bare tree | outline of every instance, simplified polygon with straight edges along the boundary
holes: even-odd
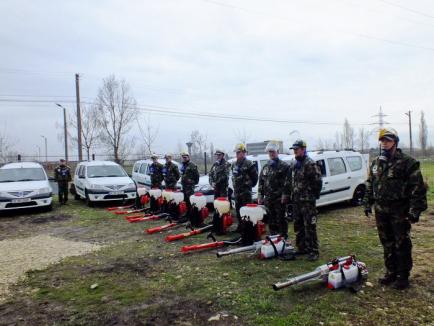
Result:
[[[422,155],[425,156],[426,156],[427,150],[428,130],[424,114],[424,111],[421,111],[421,115],[419,129],[419,143],[422,151]]]
[[[5,163],[11,160],[12,157],[17,156],[17,154],[14,150],[14,148],[12,142],[8,137],[6,132],[6,128],[2,129],[4,130],[0,130],[0,163]]]
[[[245,144],[248,142],[250,138],[250,134],[247,133],[244,127],[242,130],[238,129],[234,131],[237,141],[237,142]]]
[[[152,153],[152,146],[157,138],[159,131],[159,126],[155,127],[152,124],[150,115],[148,115],[148,116],[144,118],[143,123],[140,123],[138,119],[137,120],[138,127],[140,132],[141,138],[144,144],[144,152],[145,156],[147,155],[151,155]]]
[[[207,136],[202,134],[197,130],[195,130],[191,133],[190,137],[190,141],[193,143],[192,148],[192,155],[201,157],[208,149]]]
[[[342,149],[342,144],[341,142],[342,138],[338,131],[336,131],[335,135],[335,139],[333,145],[333,149],[338,150]]]
[[[368,149],[369,149],[369,139],[370,133],[362,127],[363,128],[359,128],[358,135],[358,142],[360,151],[363,152]]]
[[[87,160],[90,160],[91,150],[95,148],[98,144],[99,137],[101,130],[101,121],[99,118],[99,113],[98,108],[95,104],[91,105],[85,105],[81,104],[82,136],[82,145],[86,152]],[[69,116],[68,126],[69,125],[67,138],[71,139],[69,147],[74,148],[78,144],[78,140],[75,132],[71,133],[71,129],[77,130],[77,120],[75,114]],[[58,135],[58,138],[64,142],[64,136],[63,132]]]
[[[350,149],[354,148],[354,130],[351,126],[348,120],[349,119],[345,119],[343,128],[342,139],[342,145],[344,149]]]
[[[96,100],[96,104],[101,125],[100,139],[113,153],[115,162],[120,162],[121,158],[126,156],[133,143],[127,141],[127,135],[132,124],[138,115],[138,110],[135,99],[130,93],[130,88],[125,80],[117,80],[115,76],[111,75],[103,80],[103,84],[98,93]]]

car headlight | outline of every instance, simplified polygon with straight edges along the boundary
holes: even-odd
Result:
[[[45,187],[40,189],[38,191],[39,194],[46,194],[52,192],[52,189],[48,187]]]

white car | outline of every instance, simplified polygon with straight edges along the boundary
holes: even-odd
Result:
[[[132,178],[137,185],[138,188],[144,187],[150,189],[151,187],[150,166],[153,162],[152,160],[148,159],[146,160],[142,160],[136,161],[133,166],[132,173]],[[165,165],[166,161],[163,159],[158,159],[158,162]],[[175,164],[180,168],[181,167],[180,163],[174,161],[171,162]],[[182,188],[180,183],[176,186],[180,189]],[[164,188],[164,180],[162,184]]]
[[[0,168],[0,210],[8,210],[35,207],[42,207],[48,210],[52,210],[52,190],[46,173],[40,164],[31,162],[8,163]]]
[[[318,207],[349,200],[356,205],[360,204],[365,192],[365,181],[367,180],[368,172],[368,157],[357,152],[353,151],[315,151],[308,152],[308,156],[315,160],[321,169],[323,185],[320,198],[315,202]],[[202,192],[207,196],[207,202],[212,203],[214,199],[213,190],[208,181],[208,176],[202,176],[195,190]],[[249,155],[246,158],[254,162],[259,172],[269,159],[267,154]],[[294,160],[294,155],[279,154],[279,158],[291,164]],[[257,199],[257,185],[252,189],[253,200]],[[229,195],[231,196],[233,192],[232,182],[230,177],[229,182]],[[236,159],[232,159],[228,161],[231,163]]]
[[[74,175],[75,195],[75,199],[85,199],[88,206],[92,206],[94,202],[98,202],[118,200],[132,200],[136,198],[137,189],[134,182],[120,165],[114,162],[108,161],[91,161],[89,162],[82,162],[77,165]]]

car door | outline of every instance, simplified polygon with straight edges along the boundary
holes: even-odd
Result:
[[[149,167],[148,163],[142,163],[139,169],[138,178],[138,185],[149,187],[151,187],[151,181],[149,173]]]
[[[82,197],[84,198],[85,196],[85,173],[86,169],[85,166],[81,165],[79,169],[78,169],[76,182],[75,184],[77,193]]]
[[[323,192],[324,195],[327,196],[328,201],[333,202],[343,201],[351,198],[351,177],[350,170],[342,157],[337,156],[335,157],[330,157],[325,160],[327,172],[327,178],[323,181],[326,188]]]

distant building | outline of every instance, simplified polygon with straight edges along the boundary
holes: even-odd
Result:
[[[254,155],[263,154],[265,153],[265,149],[267,145],[271,140],[267,140],[262,142],[248,143],[246,144],[247,150],[249,155]],[[271,141],[276,142],[279,146],[279,152],[282,153],[283,153],[283,141],[279,141],[273,140]]]

